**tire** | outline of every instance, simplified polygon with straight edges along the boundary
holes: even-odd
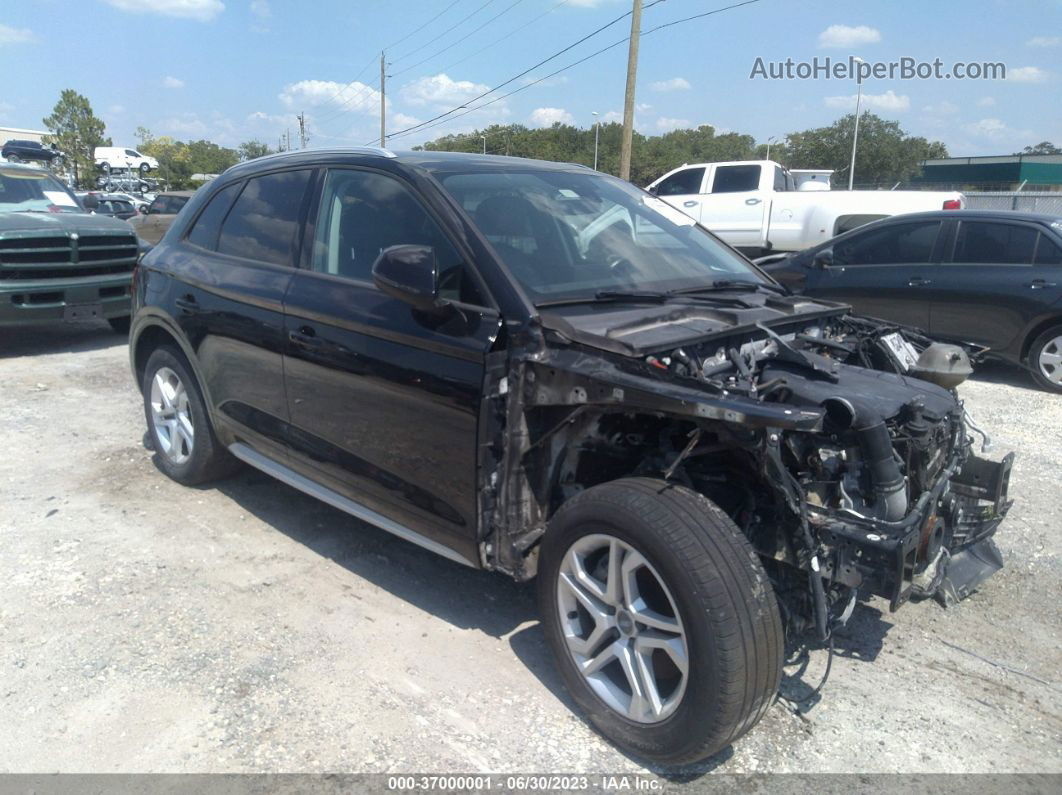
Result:
[[[7,155],[5,159],[10,163],[22,163],[21,158],[17,155],[11,154]]]
[[[1030,348],[1028,363],[1034,379],[1042,389],[1057,393],[1062,393],[1062,324],[1048,329],[1035,340]]]
[[[130,328],[130,323],[131,317],[127,315],[127,316],[109,318],[108,322],[114,332],[123,335],[128,335]]]
[[[735,524],[710,500],[688,489],[645,478],[629,478],[598,485],[569,499],[554,515],[542,543],[538,580],[539,603],[545,632],[568,691],[598,730],[623,750],[658,763],[677,765],[694,762],[721,751],[753,727],[774,701],[782,671],[784,637],[773,588],[754,550]],[[580,596],[568,585],[592,570],[598,576],[607,573],[614,549],[619,553],[638,598],[619,597],[610,628],[595,640],[597,623],[587,607],[608,598],[609,591],[594,574]],[[649,657],[657,699],[639,702],[626,696],[634,690],[618,657],[587,678],[578,666],[609,658],[603,650],[613,650],[657,647]],[[678,655],[668,654],[659,645],[661,637]],[[685,648],[687,664],[684,676],[678,663]],[[608,625],[608,611],[599,611],[603,625]],[[654,630],[641,619],[653,615]],[[632,602],[642,610],[625,610]]]
[[[155,452],[154,462],[164,474],[183,485],[194,485],[228,476],[239,468],[239,462],[221,446],[212,428],[199,387],[183,355],[174,348],[166,346],[154,350],[148,359],[141,388],[149,437]]]
[[[100,164],[100,168],[103,173],[109,175],[111,172],[111,167],[109,163],[104,162]]]
[[[139,167],[139,172],[140,170],[141,175],[145,175],[149,173],[151,169],[150,165],[147,163],[141,163]]]

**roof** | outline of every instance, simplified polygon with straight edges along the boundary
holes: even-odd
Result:
[[[291,150],[261,157],[235,165],[226,172],[226,176],[259,170],[274,164],[298,164],[304,162],[310,165],[346,157],[363,158],[380,158],[391,163],[401,163],[434,171],[476,170],[489,171],[524,169],[535,169],[560,171],[589,170],[586,165],[473,153],[425,151],[405,151],[397,152],[377,147],[347,147],[343,148]]]
[[[1003,210],[961,209],[959,210],[938,210],[896,215],[880,219],[874,223],[882,224],[893,221],[900,220],[905,221],[923,219],[941,219],[956,218],[962,220],[994,220],[1017,221],[1046,224],[1053,224],[1062,222],[1062,216],[1039,213]]]
[[[1017,164],[1024,163],[1047,164],[1055,164],[1062,165],[1062,154],[1048,155],[1018,155],[961,157],[930,159],[922,161],[921,165],[933,167],[940,166],[968,165]]]

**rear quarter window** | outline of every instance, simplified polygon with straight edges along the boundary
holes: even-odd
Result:
[[[216,250],[220,233],[221,226],[243,183],[234,183],[218,191],[209,201],[193,225],[187,236],[187,240],[193,244],[209,250]]]

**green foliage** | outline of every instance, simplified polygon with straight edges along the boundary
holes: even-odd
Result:
[[[241,155],[235,150],[226,148],[205,140],[187,142],[177,141],[168,136],[155,137],[150,131],[143,127],[138,127],[136,136],[141,142],[138,151],[156,158],[159,162],[160,177],[165,181],[169,188],[175,190],[187,189],[197,186],[190,177],[194,174],[219,174],[239,161]]]
[[[664,173],[685,163],[736,160],[766,159],[767,144],[757,145],[753,137],[735,132],[719,133],[708,124],[694,129],[675,130],[659,136],[645,136],[636,131],[633,136],[631,182],[645,186]],[[558,123],[549,128],[531,129],[521,125],[504,126],[496,125],[467,134],[445,136],[418,147],[426,151],[482,152],[482,136],[487,136],[487,153],[593,165],[594,127],[584,129]],[[920,161],[928,158],[947,157],[944,144],[906,135],[897,122],[886,121],[868,112],[861,116],[856,174],[859,183],[885,183],[909,179],[918,173]],[[773,141],[770,148],[770,159],[795,168],[831,168],[847,176],[851,151],[854,115],[849,114],[828,127],[791,133],[785,140]],[[599,171],[618,174],[622,126],[616,122],[600,126]]]
[[[64,89],[50,116],[43,119],[43,124],[52,133],[44,138],[45,145],[55,144],[65,155],[67,167],[72,170],[75,183],[80,187],[95,187],[95,164],[94,151],[97,146],[111,146],[111,140],[105,136],[105,123],[94,115],[88,99],[72,89]]]
[[[856,183],[862,185],[886,185],[908,180],[919,173],[921,160],[947,157],[947,150],[942,143],[907,135],[900,127],[898,122],[885,120],[868,111],[860,116],[859,136],[855,171]],[[847,114],[829,126],[792,133],[787,136],[784,154],[786,165],[792,168],[827,168],[835,170],[834,184],[846,184],[850,164],[855,114]],[[772,146],[772,160],[775,153]]]
[[[266,144],[255,139],[240,144],[237,150],[241,161],[249,161],[267,155],[272,154],[273,150]]]
[[[1049,155],[1062,154],[1062,149],[1047,141],[1044,141],[1032,146],[1027,146],[1020,152],[1014,154],[1018,155]]]

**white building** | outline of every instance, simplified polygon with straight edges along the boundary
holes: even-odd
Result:
[[[40,143],[43,137],[49,134],[47,131],[43,131],[20,128],[0,126],[0,145],[11,139],[22,140],[28,140]]]

